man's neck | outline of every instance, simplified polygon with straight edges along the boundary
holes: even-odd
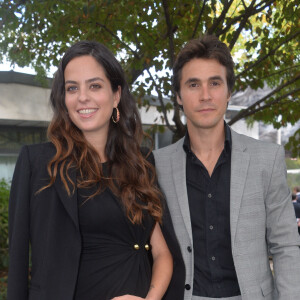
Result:
[[[207,169],[210,175],[211,175],[220,155],[224,148],[225,136],[225,132],[224,123],[222,123],[218,126],[210,129],[201,129],[199,128],[190,130],[188,126],[188,130],[190,141],[190,147],[193,152],[197,157],[204,165]]]

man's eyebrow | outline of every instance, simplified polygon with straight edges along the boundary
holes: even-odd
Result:
[[[185,83],[186,84],[198,82],[202,81],[198,78],[194,77],[190,78],[188,78]]]
[[[184,84],[197,83],[202,81],[199,78],[195,77],[190,77],[192,78],[188,78],[185,82]],[[216,76],[212,76],[207,79],[210,80],[216,80],[224,82],[223,78],[221,76],[217,75]]]
[[[224,81],[222,77],[218,75],[210,77],[209,76],[209,80],[219,80],[223,82]]]

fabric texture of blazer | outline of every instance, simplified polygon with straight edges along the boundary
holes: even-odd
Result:
[[[18,158],[12,182],[9,207],[9,251],[10,259],[8,281],[8,300],[72,300],[75,290],[81,251],[81,238],[78,218],[77,201],[77,190],[69,197],[60,178],[59,172],[54,185],[37,194],[40,189],[49,183],[49,176],[47,170],[47,164],[57,151],[51,142],[23,147]],[[164,299],[183,300],[185,274],[184,265],[167,208],[163,219],[166,226],[161,227],[174,259],[174,275]],[[76,169],[70,169],[70,177],[76,183]],[[29,256],[31,256],[31,280],[28,282]]]
[[[243,300],[288,300],[297,299],[300,294],[300,241],[297,229],[295,214],[291,199],[291,193],[286,181],[286,170],[283,147],[278,145],[259,141],[237,133],[231,129],[232,138],[231,174],[230,193],[230,221],[232,252],[234,263]],[[181,249],[186,269],[186,287],[184,300],[192,299],[193,284],[194,256],[189,247],[193,247],[192,232],[186,182],[186,156],[183,146],[183,138],[176,143],[167,147],[154,151],[155,161],[159,184],[165,195],[173,222],[174,227]],[[269,255],[273,256],[274,276],[272,274],[269,261]]]

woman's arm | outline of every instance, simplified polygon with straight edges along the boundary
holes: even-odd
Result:
[[[29,219],[30,211],[29,213],[30,183],[30,174],[31,174],[28,149],[25,145],[21,151],[16,164],[11,187],[9,203],[9,269],[8,278],[7,299],[10,300],[28,299],[28,278],[29,256]]]
[[[150,300],[161,300],[167,289],[170,282],[173,270],[173,261],[172,257],[162,233],[162,232],[158,223],[156,223],[150,239],[150,243],[152,248],[153,263],[152,272],[152,277],[150,286],[149,291],[145,299]],[[126,295],[122,296],[113,298],[113,300],[133,300],[144,299],[139,297],[130,295]]]
[[[152,274],[152,278],[150,288],[148,293],[146,299],[151,300],[160,300],[163,296],[167,289],[170,282],[173,270],[173,261],[172,257],[165,240],[162,233],[161,229],[158,223],[156,223],[151,237],[150,242],[152,249],[153,263]]]

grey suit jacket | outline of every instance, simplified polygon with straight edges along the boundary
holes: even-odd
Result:
[[[291,199],[291,193],[286,181],[286,170],[283,148],[278,145],[259,141],[239,134],[231,130],[232,136],[231,176],[230,193],[230,225],[231,231],[232,253],[243,300],[280,300],[298,299],[300,295],[300,241],[297,229],[295,214]],[[164,148],[154,151],[158,179],[160,186],[166,197],[177,237],[180,245],[186,268],[186,288],[184,300],[190,300],[192,296],[194,260],[193,251],[189,252],[187,248],[193,246],[192,231],[186,184],[186,155],[183,149],[183,138],[176,143]],[[269,264],[269,255],[273,256],[274,277]]]

